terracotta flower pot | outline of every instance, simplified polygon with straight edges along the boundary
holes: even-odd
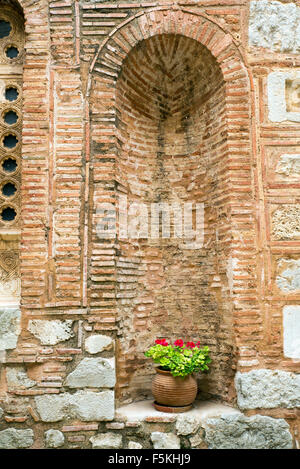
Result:
[[[197,394],[197,382],[193,375],[189,375],[183,378],[181,377],[173,377],[170,371],[166,371],[156,367],[156,374],[152,382],[152,393],[155,399],[154,405],[156,409],[165,412],[183,412],[189,410],[192,406]]]

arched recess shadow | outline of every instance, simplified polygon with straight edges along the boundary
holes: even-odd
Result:
[[[111,305],[115,312],[118,326],[118,396],[120,400],[148,397],[153,366],[143,357],[143,352],[157,337],[178,338],[198,341],[211,347],[213,359],[210,374],[199,377],[202,398],[212,395],[231,402],[236,358],[236,339],[234,331],[234,292],[232,274],[232,252],[236,238],[244,236],[242,229],[233,220],[231,207],[236,201],[230,168],[231,157],[249,162],[251,154],[251,136],[250,83],[245,65],[230,35],[206,17],[179,10],[155,9],[151,13],[141,14],[120,26],[99,49],[91,67],[91,79],[89,87],[91,154],[94,170],[91,176],[94,211],[97,203],[110,197],[117,202],[119,195],[126,195],[128,202],[141,202],[148,205],[155,202],[204,203],[205,209],[204,246],[200,249],[186,249],[178,239],[117,239],[115,246],[116,262],[114,300]],[[241,193],[238,204],[251,206],[253,198],[250,170],[245,175],[248,190]],[[102,242],[91,235],[89,258],[93,257]],[[235,119],[233,111],[238,102],[244,110],[242,119]],[[100,178],[106,168],[112,178]],[[91,215],[92,227],[97,217]],[[249,229],[255,235],[255,228],[253,224]]]

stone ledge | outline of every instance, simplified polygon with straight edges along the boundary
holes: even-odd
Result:
[[[129,422],[173,422],[177,420],[179,416],[183,416],[195,417],[200,422],[213,417],[219,417],[225,414],[235,414],[242,415],[239,410],[228,405],[225,405],[215,401],[196,401],[194,404],[194,408],[184,413],[179,413],[177,414],[161,412],[157,411],[153,406],[153,400],[143,400],[145,401],[136,402],[128,405],[122,406],[117,409],[115,418]]]

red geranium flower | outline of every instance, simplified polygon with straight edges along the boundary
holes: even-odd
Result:
[[[195,348],[196,344],[195,346],[194,342],[187,342],[186,347],[188,348],[192,348],[190,349]]]
[[[200,348],[200,342],[199,340],[196,344],[196,347],[199,348]]]
[[[168,344],[166,341],[166,339],[157,339],[155,342],[155,343],[163,346],[167,346]]]
[[[179,347],[183,347],[184,343],[182,339],[179,339],[175,341],[174,344],[175,346]]]

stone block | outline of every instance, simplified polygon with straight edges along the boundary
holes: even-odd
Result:
[[[180,440],[176,435],[172,433],[152,432],[151,435],[151,440],[153,443],[154,449],[180,449]]]
[[[65,441],[65,438],[62,432],[58,430],[52,429],[51,429],[45,432],[45,442],[47,447],[52,448],[57,448],[63,446]]]
[[[73,394],[65,393],[57,395],[47,395],[47,394],[35,397],[35,404],[42,421],[47,422],[56,422],[65,419],[78,419],[84,421],[109,421],[114,419],[114,392],[112,391],[95,392],[87,391],[79,391]]]
[[[11,428],[0,431],[0,449],[10,449],[27,448],[33,445],[34,439],[34,435],[33,430],[29,429],[19,429]]]
[[[283,340],[284,356],[289,358],[300,359],[300,305],[288,305],[283,308]]]
[[[300,406],[300,374],[277,370],[260,369],[244,373],[237,372],[235,379],[235,385],[237,393],[237,400],[238,406],[242,409],[271,408],[282,407],[291,408]]]
[[[250,1],[249,36],[249,44],[252,46],[267,48],[275,52],[283,52],[298,53],[300,50],[300,8],[296,6],[294,2],[284,4],[279,1],[260,0]]]
[[[74,336],[72,329],[73,320],[67,320],[63,321],[61,320],[29,320],[28,330],[37,338],[38,338],[43,345],[55,345],[59,343],[67,340]]]
[[[65,385],[72,388],[97,387],[114,387],[115,383],[115,363],[114,358],[110,359],[98,358],[84,358],[79,364],[72,373],[68,375],[65,381]]]
[[[89,337],[85,340],[85,349],[88,353],[93,354],[95,354],[111,348],[113,344],[113,340],[109,337],[104,335],[93,335]]]
[[[25,368],[22,366],[15,366],[13,367],[7,367],[6,370],[6,377],[8,388],[9,389],[17,389],[15,388],[24,389],[30,388],[34,386],[35,386],[36,382],[35,381],[28,378]]]
[[[92,448],[95,449],[118,449],[122,447],[122,436],[118,434],[109,432],[105,433],[101,433],[94,436],[89,439],[89,440],[92,444]]]
[[[280,259],[277,270],[278,270],[278,274],[276,278],[276,283],[278,287],[281,290],[286,293],[292,293],[300,290],[300,259]]]
[[[289,431],[289,426],[285,420],[272,418],[267,416],[256,415],[251,417],[247,417],[243,415],[226,415],[219,418],[212,419],[208,419],[205,424],[205,441],[210,449],[292,449],[292,437]]]
[[[0,351],[12,349],[16,348],[17,344],[18,337],[20,333],[20,325],[21,313],[19,309],[15,308],[0,308]]]
[[[195,433],[198,429],[200,425],[200,421],[194,416],[185,414],[182,414],[177,417],[176,426],[176,428],[177,434],[182,435],[187,435]]]

